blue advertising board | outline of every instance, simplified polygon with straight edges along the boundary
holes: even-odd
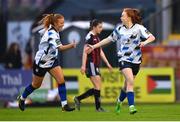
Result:
[[[31,83],[32,79],[32,70],[1,70],[0,73],[0,100],[4,100],[4,101],[8,100],[8,101],[13,100],[17,99],[16,98],[24,88],[25,87],[29,84]]]

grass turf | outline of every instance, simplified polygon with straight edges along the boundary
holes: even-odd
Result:
[[[176,103],[177,104],[137,104],[136,106],[138,110],[138,113],[131,115],[129,114],[128,107],[127,105],[123,105],[122,112],[118,115],[116,115],[114,111],[115,106],[113,105],[104,105],[103,107],[110,112],[103,113],[99,113],[95,111],[95,109],[94,105],[90,104],[91,105],[82,105],[81,107],[81,111],[67,112],[62,112],[60,108],[56,107],[27,107],[25,111],[23,112],[16,108],[1,108],[0,111],[0,121],[5,120],[24,121],[28,120],[29,121],[37,120],[36,121],[42,120],[40,121],[124,121],[128,120],[129,121],[133,120],[138,121],[144,121],[149,120],[147,121],[162,120],[160,121],[169,120],[180,120],[180,104]]]

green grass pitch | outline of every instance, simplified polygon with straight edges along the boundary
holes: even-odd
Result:
[[[177,103],[173,104],[137,104],[136,106],[138,110],[138,113],[131,115],[129,113],[127,104],[123,105],[122,112],[118,115],[115,114],[114,110],[115,106],[112,104],[107,104],[102,106],[110,112],[102,113],[100,113],[96,112],[93,104],[83,105],[81,105],[81,111],[67,112],[62,112],[60,107],[27,107],[25,111],[23,112],[16,108],[0,108],[0,121],[5,120],[9,120],[20,121],[18,120],[24,121],[28,120],[29,121],[34,121],[32,120],[41,121],[127,121],[125,120],[131,121],[135,120],[136,121],[144,121],[149,120],[147,121],[160,120],[162,121],[167,120],[171,120],[169,121],[176,120],[180,120],[180,103]]]

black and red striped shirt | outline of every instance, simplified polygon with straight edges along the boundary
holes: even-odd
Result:
[[[98,48],[94,49],[90,54],[88,54],[87,58],[87,62],[92,62],[96,65],[94,66],[99,66],[100,64],[100,49],[102,48]],[[85,42],[87,44],[93,45],[99,42],[100,42],[100,37],[99,39],[98,35],[95,35],[91,32],[89,32],[86,37]]]

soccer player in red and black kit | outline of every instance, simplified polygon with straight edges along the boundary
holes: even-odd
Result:
[[[102,49],[103,48],[98,48],[94,50],[89,54],[87,54],[85,50],[88,44],[93,45],[99,42],[100,40],[98,36],[101,32],[103,28],[102,25],[102,21],[95,19],[90,22],[90,31],[87,35],[85,39],[85,43],[82,60],[81,72],[82,74],[86,74],[87,77],[90,78],[91,81],[94,87],[95,88],[92,88],[87,91],[79,96],[75,96],[74,99],[75,105],[78,110],[80,110],[80,102],[81,100],[93,95],[94,95],[95,100],[96,110],[98,112],[105,112],[105,111],[101,106],[100,96],[101,84],[101,78],[99,68],[100,63],[101,59],[104,61],[107,66],[110,72],[111,70],[112,72],[112,68],[107,59]]]

